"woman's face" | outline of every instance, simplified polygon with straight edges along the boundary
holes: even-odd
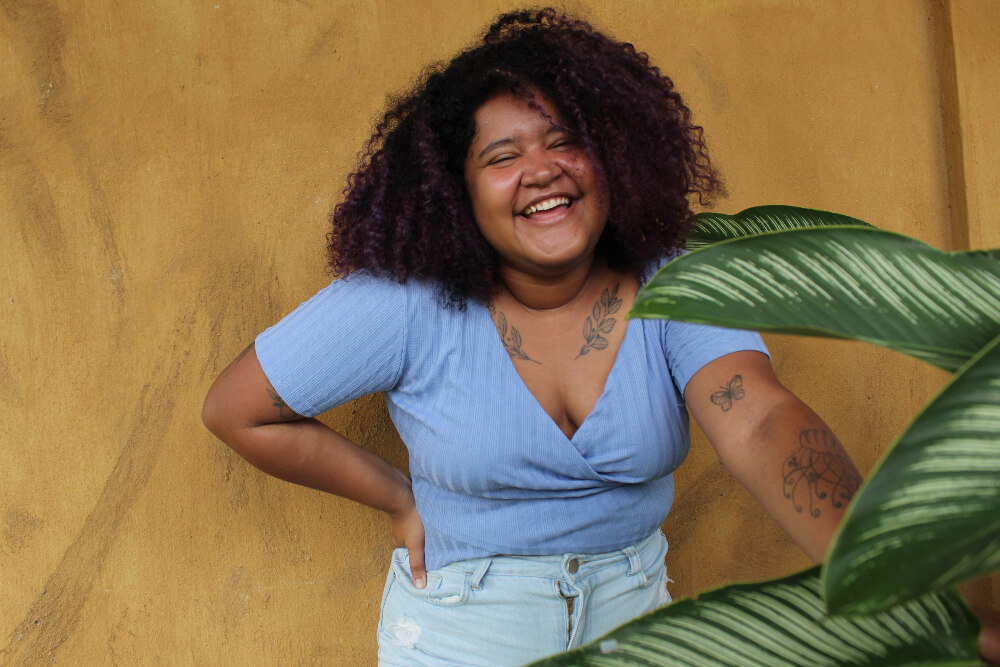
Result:
[[[561,127],[561,118],[553,105],[541,94],[534,95],[538,108],[532,108],[527,101],[511,94],[503,94],[490,99],[479,108],[474,116],[476,131],[465,162],[465,179],[477,223],[485,238],[499,254],[502,267],[537,276],[557,276],[591,259],[608,217],[608,193],[604,177],[587,156],[582,145],[574,135]]]

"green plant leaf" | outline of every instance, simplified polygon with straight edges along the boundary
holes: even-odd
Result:
[[[1000,274],[1000,249],[992,249],[990,250],[980,250],[958,251],[951,253],[951,256],[961,258],[967,258],[975,260],[983,259],[993,263],[994,270]],[[984,264],[984,266],[989,266],[989,264]]]
[[[687,249],[693,250],[723,241],[777,231],[822,226],[870,226],[865,222],[840,214],[811,209],[779,205],[766,205],[746,209],[734,215],[729,215],[713,212],[704,212],[694,216],[695,225],[687,240]]]
[[[927,596],[870,617],[825,617],[816,567],[783,579],[758,583],[733,585],[701,595],[697,600],[683,600],[631,621],[585,647],[533,663],[533,667],[579,666],[584,667],[605,667],[651,665],[759,667],[874,665],[978,665],[978,621],[956,591]]]
[[[1000,335],[954,376],[947,386],[926,407],[885,456],[855,498],[831,548],[823,574],[825,598],[831,613],[868,613],[931,590],[938,590],[976,576],[1000,569]]]
[[[795,229],[722,242],[682,255],[662,268],[640,292],[629,316],[659,317],[738,328],[868,341],[900,351],[948,370],[956,370],[1000,331],[1000,274],[994,253],[978,252],[950,255],[911,238],[871,227],[849,226]]]

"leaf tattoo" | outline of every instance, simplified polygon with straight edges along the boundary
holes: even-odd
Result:
[[[743,385],[743,380],[741,375],[737,374],[729,381],[728,386],[721,387],[720,391],[713,392],[710,397],[713,404],[718,405],[723,412],[727,412],[732,408],[733,402],[744,398],[746,394]]]
[[[291,409],[269,383],[265,390],[272,401],[272,406],[278,409],[278,418],[282,421],[295,421],[301,417]]]
[[[522,338],[516,327],[508,326],[508,322],[505,316],[502,312],[498,312],[493,304],[489,304],[488,308],[498,333],[508,354],[512,358],[531,362],[542,365],[540,362],[528,356],[522,349]]]
[[[610,342],[604,336],[612,332],[616,324],[616,319],[611,316],[618,312],[623,302],[617,295],[621,283],[617,283],[612,292],[605,288],[602,292],[599,300],[594,304],[591,315],[587,317],[583,329],[583,334],[585,342],[576,358],[587,354],[592,350],[605,350]]]

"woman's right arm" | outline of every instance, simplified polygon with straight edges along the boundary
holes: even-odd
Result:
[[[306,418],[291,410],[272,387],[258,361],[253,343],[220,374],[208,392],[202,412],[203,421],[209,430],[251,464],[264,472],[284,480],[344,497],[390,514],[395,545],[409,549],[411,569],[416,587],[423,587],[425,581],[423,548],[424,536],[422,523],[416,509],[410,482],[406,475],[383,459],[360,447],[316,419]]]

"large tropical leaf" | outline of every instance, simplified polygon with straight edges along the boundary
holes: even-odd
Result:
[[[976,260],[982,259],[991,260],[995,271],[1000,272],[1000,249],[994,249],[990,250],[973,250],[952,252],[951,257],[968,258]]]
[[[811,667],[861,665],[979,665],[977,644],[978,622],[956,592],[926,596],[870,617],[826,617],[819,592],[818,567],[784,579],[759,583],[734,585],[701,595],[697,600],[683,600],[634,620],[585,647],[533,663],[533,667],[577,666],[584,667],[615,667],[640,665],[708,667]]]
[[[831,548],[823,574],[824,592],[830,613],[869,613],[931,590],[938,590],[960,581],[1000,569],[1000,335],[962,369],[916,419],[879,464],[855,498]]]
[[[718,243],[684,255],[665,265],[639,293],[630,316],[659,317],[738,328],[862,340],[889,347],[949,370],[955,370],[1000,332],[1000,271],[994,255],[988,252],[948,254],[911,238],[870,227],[848,226],[799,229],[770,233]]]
[[[713,212],[704,212],[694,216],[695,225],[687,240],[687,249],[693,250],[723,241],[770,232],[801,228],[824,226],[870,226],[865,222],[840,214],[811,209],[780,205],[766,205],[746,209],[734,215],[730,215]]]

